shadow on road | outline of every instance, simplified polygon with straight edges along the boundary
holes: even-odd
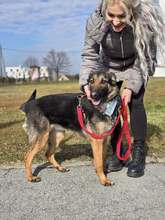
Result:
[[[61,151],[56,153],[55,156],[58,162],[61,163],[67,160],[75,159],[80,160],[87,158],[90,159],[92,158],[92,152],[90,144],[80,144],[68,145],[66,142],[73,137],[71,135],[69,138],[65,140],[60,148],[61,148]],[[159,137],[161,137],[162,130],[157,126],[152,124],[148,124],[148,128],[147,141],[149,142],[153,135]],[[38,175],[40,171],[50,166],[50,168],[52,168],[50,163],[48,162],[41,165],[36,168],[33,174],[36,175]],[[127,143],[125,147],[125,149],[127,149]]]
[[[92,158],[92,152],[90,144],[81,144],[69,145],[63,144],[65,145],[61,146],[61,151],[56,153],[55,156],[55,157],[60,164],[66,160],[76,159],[79,160],[87,158]],[[45,169],[50,166],[51,169],[53,167],[51,167],[52,165],[48,162],[45,163],[40,165],[34,170],[33,175],[36,176],[40,173],[41,170]]]
[[[150,141],[152,137],[153,136],[157,136],[158,138],[161,137],[161,136],[163,133],[162,129],[159,127],[153,124],[148,123],[147,126],[147,141]]]

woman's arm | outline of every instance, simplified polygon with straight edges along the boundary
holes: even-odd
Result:
[[[101,65],[100,62],[100,54],[99,56],[100,48],[100,43],[105,33],[103,27],[105,26],[105,22],[99,11],[96,10],[90,17],[87,21],[86,30],[85,36],[84,45],[81,57],[82,57],[80,72],[80,77],[79,82],[81,87],[87,84],[87,80],[90,73],[99,70]]]
[[[136,59],[133,66],[129,68],[125,71],[126,79],[126,88],[131,90],[134,94],[138,94],[138,93],[143,85],[144,85],[144,80],[142,70],[140,69],[140,65],[139,61],[140,62],[138,58],[136,58]]]

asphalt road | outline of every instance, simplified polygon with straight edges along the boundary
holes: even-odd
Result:
[[[126,168],[119,172],[109,174],[108,176],[115,182],[115,185],[111,187],[106,187],[99,185],[97,177],[92,166],[88,165],[71,167],[70,172],[63,174],[51,168],[42,169],[39,174],[42,178],[41,183],[30,183],[25,180],[23,168],[0,168],[0,219],[5,220],[41,220],[39,219],[48,220],[61,220],[65,219],[72,220],[76,219],[79,220],[121,220],[139,220],[154,219],[165,220],[165,165],[161,164],[148,164],[146,168],[145,176],[136,179],[127,177],[126,172]]]

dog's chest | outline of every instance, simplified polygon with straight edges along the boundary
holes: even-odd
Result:
[[[107,116],[107,118],[111,118],[111,117],[113,118],[117,115],[118,109],[120,105],[120,97],[117,97],[112,100],[108,102],[104,103],[98,107],[98,110],[105,116]]]
[[[92,126],[91,126],[95,132],[96,131],[98,133],[103,133],[103,132],[111,130],[114,126],[118,115],[118,110],[120,105],[120,101],[119,97],[117,97],[110,101],[111,102],[104,103],[98,107],[98,109],[100,113],[100,117],[99,117],[96,115],[93,116],[92,121]]]

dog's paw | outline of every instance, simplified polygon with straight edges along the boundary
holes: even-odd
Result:
[[[67,168],[63,168],[61,172],[69,172],[71,170]]]
[[[64,173],[65,172],[69,172],[70,170],[70,169],[63,167],[58,167],[57,170]]]
[[[115,185],[115,183],[111,181],[109,181],[105,183],[104,186],[111,186]]]
[[[41,181],[41,177],[37,176],[32,176],[32,178],[28,181],[35,183],[40,182]]]
[[[105,179],[101,181],[101,184],[105,186],[113,186],[114,185],[114,181],[113,183],[112,181],[108,179]]]

